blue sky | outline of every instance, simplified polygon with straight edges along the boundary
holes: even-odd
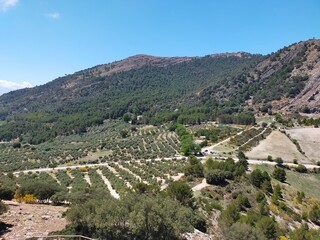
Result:
[[[19,88],[43,84],[57,77],[100,64],[107,63],[122,59],[135,54],[146,54],[160,56],[199,56],[216,53],[243,51],[254,53],[267,54],[298,41],[314,38],[320,39],[320,0],[271,0],[267,1],[253,0],[102,0],[0,0],[0,93]]]

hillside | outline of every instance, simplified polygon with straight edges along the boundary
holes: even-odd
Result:
[[[311,112],[318,113],[320,109],[320,97],[319,93],[320,87],[320,40],[310,40],[305,42],[301,42],[282,49],[272,55],[264,61],[258,64],[254,71],[249,74],[255,84],[260,85],[260,90],[254,95],[257,102],[269,102],[275,110],[279,110],[284,113],[290,114],[296,111],[301,111],[304,107],[308,107]],[[273,86],[278,86],[276,91]],[[269,90],[266,93],[262,90]]]
[[[269,110],[278,111],[286,114],[290,114],[301,110],[306,106],[312,113],[318,113],[320,109],[319,95],[320,73],[320,40],[308,40],[310,41],[300,42],[284,48],[274,53],[268,55],[254,67],[237,76],[217,89],[211,86],[201,92],[202,96],[208,95],[220,98],[229,97],[229,99],[236,99],[240,105],[246,100],[247,109],[251,107],[257,112],[261,111],[266,112]]]
[[[104,119],[121,117],[128,112],[136,116],[144,113],[148,119],[148,114],[152,116],[156,113],[168,112],[173,113],[176,108],[203,106],[203,103],[210,103],[206,101],[189,102],[189,96],[200,91],[203,87],[214,84],[220,86],[226,77],[233,77],[242,72],[245,67],[249,67],[262,57],[258,55],[243,54],[229,55],[209,56],[198,58],[162,58],[148,57],[139,55],[116,63],[100,66],[57,79],[47,84],[30,89],[25,89],[9,93],[0,97],[1,112],[0,117],[5,123],[0,130],[2,139],[8,140],[25,134],[24,138],[33,143],[41,142],[57,135],[86,131],[88,126],[102,123]],[[101,69],[119,69],[108,76],[108,71],[103,72]],[[156,115],[153,121],[162,122]],[[218,106],[216,102],[216,106],[210,106],[210,111]],[[125,70],[124,65],[128,67]]]
[[[40,143],[57,136],[85,132],[87,127],[100,124],[105,120],[118,118],[128,114],[129,118],[135,120],[137,116],[143,115],[143,123],[159,124],[171,120],[177,120],[182,123],[195,123],[207,120],[214,120],[222,114],[231,114],[241,112],[278,112],[289,114],[299,111],[317,113],[320,109],[319,93],[320,89],[320,40],[310,40],[297,43],[266,56],[243,53],[214,54],[203,57],[177,57],[169,58],[138,55],[116,62],[98,66],[56,79],[44,85],[16,91],[0,96],[0,140],[10,140],[19,137],[24,141],[32,143]]]

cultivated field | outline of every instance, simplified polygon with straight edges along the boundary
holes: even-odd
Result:
[[[287,130],[287,132],[291,137],[293,139],[297,140],[302,150],[310,160],[319,161],[320,161],[320,128],[298,128],[300,129],[295,129]]]
[[[17,176],[13,181],[17,184],[24,182],[33,181],[33,179],[42,179],[51,182],[52,186],[58,184],[66,193],[70,194],[78,192],[82,193],[86,192],[86,189],[103,189],[111,194],[113,197],[118,198],[125,195],[129,191],[134,191],[134,188],[137,184],[142,182],[147,184],[156,186],[162,189],[166,188],[170,182],[179,180],[183,175],[183,170],[187,161],[182,159],[177,160],[173,159],[171,160],[143,161],[125,161],[111,162],[103,166],[88,168],[90,167],[69,168],[65,170],[53,170],[49,173],[43,172],[37,172],[32,174],[31,172],[25,174],[21,173],[15,175]],[[2,178],[8,178],[5,174]]]
[[[60,136],[48,142],[37,145],[31,145],[26,143],[22,143],[21,147],[13,147],[13,143],[0,143],[0,170],[7,172],[9,171],[22,170],[47,167],[51,164],[64,165],[69,165],[93,163],[106,162],[139,160],[169,157],[174,157],[179,155],[180,143],[175,132],[170,132],[166,126],[157,127],[151,126],[135,126],[119,121],[109,121],[102,125],[94,127],[88,129],[86,133],[67,136]]]
[[[286,162],[292,162],[295,158],[299,162],[304,164],[311,163],[304,155],[299,152],[295,144],[284,134],[278,131],[273,131],[266,139],[261,141],[260,144],[245,154],[251,159],[266,159],[270,154],[273,158],[280,157]]]

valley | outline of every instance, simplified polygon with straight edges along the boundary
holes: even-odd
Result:
[[[41,238],[50,235],[81,235],[96,239],[184,239],[194,239],[200,235],[205,239],[223,239],[234,240],[241,236],[249,236],[253,239],[317,239],[312,237],[319,235],[320,203],[319,175],[320,171],[319,144],[319,94],[320,40],[313,39],[296,43],[267,55],[251,54],[242,52],[210,55],[202,57],[157,57],[145,55],[136,55],[120,61],[97,66],[58,78],[44,85],[11,92],[0,96],[0,195],[1,202],[0,234],[7,239]],[[57,228],[48,228],[41,224],[45,222],[50,225],[53,218],[59,223]],[[30,223],[38,223],[47,231],[40,232],[38,228]],[[46,211],[51,213],[49,219],[42,219]],[[25,207],[27,213],[20,213]]]
[[[181,144],[178,133],[169,130],[171,126],[133,126],[122,121],[109,121],[98,127],[94,127],[85,134],[62,137],[44,144],[13,147],[15,142],[2,143],[2,149],[12,156],[16,156],[16,161],[26,164],[16,169],[12,166],[18,166],[15,161],[11,164],[5,163],[9,169],[14,169],[1,176],[1,182],[14,184],[29,183],[37,184],[38,180],[48,182],[55,193],[49,199],[47,195],[43,195],[41,201],[60,204],[77,201],[83,192],[88,197],[96,195],[95,191],[101,191],[115,199],[127,198],[128,194],[143,191],[166,191],[173,182],[187,181],[197,201],[208,201],[205,196],[211,191],[215,192],[222,187],[208,184],[205,177],[191,177],[186,171],[189,159],[180,153]],[[248,174],[257,169],[268,172],[271,176],[275,165],[275,157],[281,157],[287,169],[287,183],[282,186],[288,196],[287,203],[290,207],[295,190],[304,192],[312,203],[319,201],[320,191],[317,186],[320,167],[313,159],[309,159],[306,155],[297,156],[298,150],[296,145],[283,133],[276,129],[264,128],[257,126],[231,125],[222,125],[211,123],[186,128],[196,136],[198,132],[205,133],[204,128],[216,132],[215,139],[211,146],[203,147],[200,152],[209,154],[197,157],[205,167],[212,157],[217,162],[224,162],[231,157],[239,163],[238,153],[241,148],[268,131],[268,135],[250,147],[246,153],[249,166]],[[316,134],[317,128],[295,128],[286,130],[288,132],[298,133],[303,136],[305,142],[313,142],[303,132]],[[47,165],[39,168],[30,167],[30,161],[24,161],[26,154],[33,157],[32,163],[43,162],[43,159],[47,159]],[[39,237],[44,235],[35,228],[25,226],[29,229],[28,237]],[[19,231],[12,228],[10,232],[5,235],[10,239],[19,239]],[[299,164],[304,164],[308,172],[316,171],[316,173],[299,173],[294,170]],[[283,225],[289,224],[299,224],[281,216],[277,221]],[[15,195],[16,201],[27,201],[29,205],[37,202],[36,197],[32,200],[25,200],[22,194],[20,199]],[[283,143],[286,138],[286,151],[277,151],[278,144]],[[230,151],[217,151],[221,145],[225,145]],[[221,229],[217,226],[211,226],[207,233]],[[226,200],[221,199],[214,204],[226,204]],[[264,149],[264,155],[259,155],[256,149]],[[137,136],[142,140],[140,144],[136,142]],[[228,181],[229,187],[237,183]],[[121,131],[126,131],[126,136],[122,136]],[[81,151],[84,155],[73,155]],[[268,155],[272,156],[273,161],[268,160]],[[199,143],[203,142],[204,137],[200,137]],[[273,144],[269,149],[265,144]],[[298,159],[298,163],[294,163],[292,159]],[[273,214],[278,214],[275,208]],[[10,221],[4,216],[4,221]],[[141,157],[140,150],[145,156]],[[31,151],[42,152],[36,154]],[[273,181],[274,186],[279,183]],[[306,209],[298,211],[310,211]],[[312,225],[312,229],[318,227]],[[280,144],[279,149],[283,149]],[[90,149],[85,147],[90,145]],[[42,205],[44,210],[46,205]],[[63,227],[57,230],[61,231]]]

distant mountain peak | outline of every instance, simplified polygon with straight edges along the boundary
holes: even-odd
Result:
[[[195,57],[160,57],[142,54],[136,54],[138,55],[131,56],[125,59],[111,63],[107,64],[100,65],[96,67],[92,68],[99,72],[101,76],[108,76],[118,72],[122,72],[129,71],[133,69],[137,69],[147,65],[155,66],[160,67],[165,67],[171,65],[178,64],[184,62],[189,61]]]
[[[248,57],[253,55],[253,54],[245,52],[234,52],[230,53],[226,52],[227,53],[224,53],[212,54],[208,56],[215,57],[240,57],[240,58],[244,57]]]

